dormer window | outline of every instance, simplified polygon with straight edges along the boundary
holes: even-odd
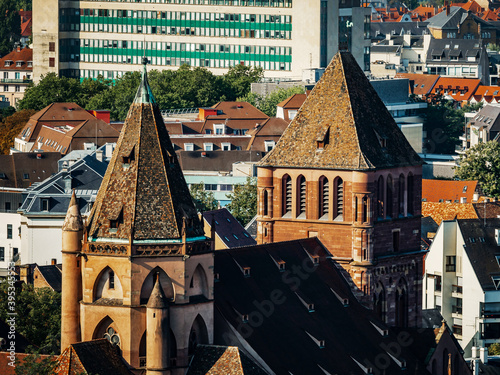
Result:
[[[12,62],[11,60],[6,60],[4,66],[7,67],[11,66]]]
[[[16,67],[21,67],[24,61],[16,61]]]
[[[213,125],[214,129],[214,133],[218,135],[219,135],[225,134],[225,124],[215,124]]]
[[[33,62],[32,61],[28,61],[27,65],[28,67],[32,67],[33,66]]]
[[[110,232],[116,232],[119,226],[119,225],[123,223],[123,208],[120,208],[120,209],[115,215],[110,217],[109,220],[109,224]]]
[[[317,149],[320,150],[324,148],[328,143],[329,145],[330,135],[330,128],[331,127],[327,126],[320,130],[316,140],[317,144]]]

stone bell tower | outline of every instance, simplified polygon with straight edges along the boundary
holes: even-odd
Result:
[[[257,239],[259,243],[275,242],[308,237],[318,237],[348,274],[355,293],[364,304],[372,308],[389,324],[399,326],[416,326],[420,324],[421,306],[421,279],[423,254],[420,250],[420,234],[422,161],[409,144],[351,54],[347,52],[338,52],[319,81],[283,134],[275,148],[263,158],[258,167],[258,232]]]
[[[81,288],[83,293],[79,301],[79,326],[82,342],[104,337],[120,347],[124,358],[133,368],[146,370],[148,374],[184,374],[191,355],[197,344],[211,344],[213,339],[213,252],[210,240],[204,236],[203,224],[199,219],[159,109],[149,87],[145,62],[140,86],[128,114],[90,215],[84,227],[81,262]],[[71,336],[71,341],[79,338]],[[67,269],[65,260],[63,270]]]

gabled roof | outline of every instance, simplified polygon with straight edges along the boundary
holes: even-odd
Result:
[[[473,199],[473,196],[477,186],[477,181],[462,181],[448,180],[426,179],[422,179],[422,200],[429,202],[440,202],[461,203],[461,199],[465,198],[467,203],[472,203]]]
[[[484,99],[485,102],[490,103],[492,102],[495,103],[500,100],[500,87],[496,86],[488,86],[480,85],[476,90],[473,95],[474,99],[479,102],[480,101]]]
[[[454,100],[459,101],[469,101],[474,93],[481,82],[480,79],[455,78],[443,77],[439,77],[432,90],[432,94],[436,94],[439,89],[439,94],[447,95],[451,96]],[[453,90],[456,90],[455,94]],[[445,91],[449,91],[446,94]]]
[[[62,265],[49,265],[41,266],[37,265],[35,268],[35,271],[38,270],[40,274],[50,287],[53,290],[57,292],[61,292],[62,278]]]
[[[351,54],[347,52],[338,52],[294,118],[283,134],[275,148],[264,157],[259,165],[264,166],[333,169],[364,170],[421,165],[421,160],[410,145],[361,69]]]
[[[120,353],[120,349],[110,343],[106,338],[89,341],[76,343],[71,345],[63,351],[57,360],[58,364],[52,373],[59,375],[99,374],[128,375],[133,375]]]
[[[407,73],[397,73],[395,78],[405,78],[409,79],[410,85],[409,90],[410,94],[414,94],[420,96],[424,96],[429,94],[440,76],[436,75],[425,74]]]
[[[427,19],[429,28],[444,29],[453,29],[451,28],[457,29],[457,25],[462,24],[464,15],[467,16],[467,12],[461,7],[451,6],[448,15],[445,9],[433,17]]]
[[[307,94],[295,94],[279,103],[277,106],[286,109],[299,109],[304,102],[307,96]]]
[[[477,65],[480,63],[482,55],[487,53],[481,40],[469,39],[431,39],[426,58],[426,63],[434,65],[448,65],[452,64],[467,65]],[[468,57],[473,57],[476,59],[469,61]],[[439,60],[435,59],[439,56]]]
[[[472,203],[448,203],[444,202],[440,203],[430,202],[422,202],[422,217],[431,217],[437,225],[440,225],[443,220],[452,220],[456,218],[461,219],[468,219],[477,218],[477,214]]]
[[[57,163],[62,154],[55,152],[45,152],[43,153],[14,153],[11,155],[0,155],[0,187],[7,188],[27,188],[35,183],[39,183],[50,177],[54,173],[56,173],[58,168]]]
[[[216,210],[203,212],[202,214],[207,226],[211,229],[213,223],[215,226],[215,233],[226,246],[228,248],[233,248],[252,245],[256,245],[256,242],[240,223],[234,218],[226,208]]]
[[[33,57],[33,50],[27,47],[20,50],[16,49],[8,54],[1,58],[0,59],[0,71],[33,71],[33,66],[28,67],[28,61],[32,63]],[[5,66],[5,61],[10,61],[12,62],[9,66]],[[16,62],[22,62],[20,66]]]
[[[280,242],[215,252],[215,271],[219,276],[215,285],[215,320],[220,323],[216,330],[215,342],[222,344],[235,340],[232,345],[239,344],[252,349],[252,356],[267,372],[279,375],[300,374],[318,375],[333,374],[365,374],[359,364],[374,363],[376,357],[385,351],[380,347],[397,339],[389,329],[387,337],[381,334],[387,327],[375,317],[373,312],[359,303],[328,252],[316,237],[294,241]],[[426,374],[421,363],[418,364],[413,354],[404,347],[398,359],[405,358],[407,365],[404,371],[392,360],[387,364],[386,374]],[[260,311],[266,311],[257,324],[252,324],[255,314]],[[261,310],[255,306],[268,301],[268,305]]]
[[[211,107],[215,109],[222,112],[215,116],[208,116],[211,118],[215,117],[225,119],[223,118],[236,119],[243,119],[247,118],[256,119],[267,119],[268,117],[266,114],[259,110],[248,102],[224,101],[226,102],[219,102]]]
[[[119,239],[131,242],[138,240],[150,240],[161,241],[181,238],[184,225],[187,238],[204,236],[202,224],[199,219],[175,152],[158,107],[151,92],[147,79],[146,66],[144,65],[141,84],[137,92],[136,97],[130,108],[118,141],[88,221],[88,234],[91,239]],[[119,223],[116,228],[111,228],[111,222]]]
[[[492,104],[488,104],[479,110],[479,112],[474,116],[470,122],[469,121],[470,126],[484,127],[488,131],[500,131],[500,104],[496,103]],[[493,139],[493,138],[490,134],[490,138]]]
[[[191,361],[186,375],[265,375],[267,373],[261,369],[243,352],[238,347],[234,346],[204,345],[197,345],[192,361]]]

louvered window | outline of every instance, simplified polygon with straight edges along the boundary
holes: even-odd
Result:
[[[337,217],[342,217],[343,213],[344,192],[343,185],[343,180],[340,178],[338,178],[337,181],[336,207],[337,211]]]
[[[305,214],[306,210],[306,181],[304,176],[300,176],[298,181],[299,185],[299,190],[298,215],[300,215]]]
[[[320,201],[319,208],[320,212],[319,213],[319,217],[327,216],[329,211],[329,182],[327,178],[323,176],[323,177],[320,178],[320,190],[319,195]]]
[[[386,209],[386,216],[388,217],[392,217],[393,213],[393,189],[392,178],[390,175],[387,179],[387,190]]]
[[[283,215],[285,215],[292,212],[292,182],[290,176],[286,175],[283,178],[283,200],[282,204],[283,208]]]

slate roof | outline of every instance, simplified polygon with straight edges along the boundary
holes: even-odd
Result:
[[[286,130],[273,150],[266,155],[259,166],[360,170],[371,170],[397,167],[421,165],[422,161],[410,145],[361,69],[349,52],[339,52],[335,56],[314,88]],[[320,141],[324,143],[324,148],[319,146]]]
[[[461,7],[451,6],[449,12],[448,16],[445,11],[443,11],[430,18],[427,20],[429,28],[444,29],[457,29],[457,25],[461,24],[467,16],[467,12]]]
[[[374,39],[381,38],[379,39],[385,38],[386,34],[393,35],[402,35],[409,32],[412,35],[422,35],[427,32],[427,22],[372,22],[370,25],[370,34]]]
[[[428,95],[431,91],[440,76],[436,75],[420,74],[411,73],[397,73],[395,78],[405,78],[409,79],[410,83],[409,90],[411,94],[422,96]]]
[[[486,54],[486,51],[483,46],[483,42],[481,40],[473,39],[431,39],[427,53],[426,60],[427,64],[438,65],[448,65],[452,64],[457,65],[477,65],[480,63],[482,54]],[[469,61],[467,57],[476,57],[474,61]],[[433,56],[438,56],[440,60],[433,59]]]
[[[24,215],[51,215],[66,216],[72,193],[65,190],[65,177],[71,177],[71,187],[75,189],[76,195],[80,198],[78,203],[81,213],[87,213],[89,209],[89,205],[93,200],[101,184],[104,175],[106,171],[107,163],[99,161],[95,158],[95,153],[85,157],[70,165],[66,171],[62,170],[38,184],[36,184],[27,190],[27,195],[20,209]],[[42,199],[49,199],[48,211],[42,211]]]
[[[205,221],[211,229],[212,223],[215,225],[215,232],[222,242],[229,248],[242,247],[256,244],[256,242],[246,230],[231,214],[226,208],[216,210],[203,212],[202,215]]]
[[[40,266],[38,265],[35,267],[40,273],[53,290],[57,292],[61,292],[62,288],[62,265],[60,264],[58,265],[48,265]]]
[[[316,237],[299,240],[225,250],[215,251],[215,271],[219,276],[215,286],[215,301],[216,343],[223,344],[237,339],[233,332],[238,332],[242,341],[253,349],[252,359],[261,358],[257,362],[269,372],[279,375],[300,374],[365,374],[356,361],[366,366],[367,361],[374,363],[376,356],[384,352],[379,345],[395,342],[396,338],[389,329],[387,336],[382,336],[381,331],[388,328],[367,309],[358,303],[349,286],[334,262],[330,259],[331,255]],[[388,374],[408,373],[415,374],[427,373],[409,350],[403,347],[400,357],[406,360],[407,366],[404,371],[392,360],[386,370]],[[264,315],[260,315],[260,304],[266,304]],[[311,259],[318,256],[318,262],[315,267]],[[280,271],[278,266],[281,261],[286,269]],[[243,268],[249,269],[249,276],[244,276]]]
[[[495,132],[490,134],[489,138],[493,140],[500,130],[500,104],[494,103],[496,104],[488,104],[479,110],[479,111],[472,119],[469,123],[472,126],[476,126],[483,127],[489,132]]]
[[[375,80],[369,81],[385,105],[405,104],[408,102],[409,96],[408,92],[409,80],[407,79],[391,79],[387,80]]]
[[[0,187],[7,188],[27,188],[33,184],[42,182],[58,171],[58,166],[57,161],[61,158],[61,153],[51,152],[43,153],[14,153],[11,155],[0,155]]]
[[[184,220],[186,224],[186,237],[204,237],[203,225],[198,217],[178,160],[158,107],[151,92],[147,79],[146,66],[144,65],[141,84],[130,108],[111,160],[88,221],[88,234],[91,239],[125,239],[131,242],[135,240],[155,240],[181,239]],[[110,221],[116,221],[120,223],[116,229],[110,230]]]
[[[108,340],[104,338],[90,341],[76,343],[71,345],[62,352],[58,359],[58,364],[52,373],[59,375],[76,375],[85,373],[90,374],[132,375],[133,374],[122,357],[119,348],[111,344]]]
[[[186,375],[265,375],[267,373],[261,369],[243,352],[238,347],[232,346],[204,345],[197,345],[193,358],[190,364]]]
[[[466,203],[472,203],[474,193],[477,187],[477,181],[462,181],[448,180],[426,179],[422,179],[422,200],[429,202],[446,202],[461,203],[461,198],[466,198]]]

